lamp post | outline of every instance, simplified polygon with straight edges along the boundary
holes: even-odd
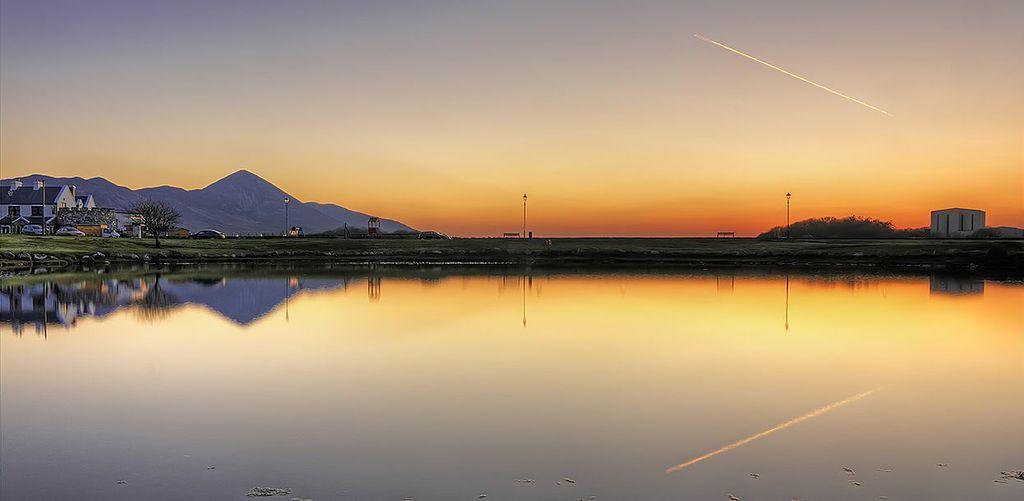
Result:
[[[40,180],[39,184],[41,195],[41,226],[43,230],[43,234],[46,234],[46,222],[45,211],[46,205],[45,184],[45,180]]]
[[[523,224],[522,237],[527,239],[527,195],[525,192],[522,197],[523,201]]]
[[[287,238],[289,235],[289,229],[290,231],[288,220],[288,206],[290,201],[290,197],[284,197],[285,220],[285,232],[284,234]]]
[[[790,239],[790,205],[791,193],[787,192],[786,196],[787,204],[787,213],[786,234],[786,239]]]

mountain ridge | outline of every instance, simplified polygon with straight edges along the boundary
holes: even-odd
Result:
[[[336,204],[315,202],[303,202],[251,171],[240,169],[201,188],[192,190],[170,185],[165,185],[135,189],[119,185],[103,177],[60,177],[38,174],[0,179],[0,186],[7,186],[15,179],[19,179],[27,186],[39,179],[50,183],[74,185],[80,195],[93,195],[99,207],[126,209],[142,199],[152,199],[168,203],[181,213],[181,225],[191,230],[213,228],[228,234],[280,234],[285,228],[284,198],[289,197],[288,212],[288,226],[301,226],[306,233],[317,233],[336,229],[346,225],[355,229],[366,228],[370,214],[352,210]],[[396,220],[381,218],[381,230],[387,232],[416,230]]]

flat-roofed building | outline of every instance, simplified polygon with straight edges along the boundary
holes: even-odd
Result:
[[[936,237],[967,237],[986,226],[984,211],[975,209],[957,208],[947,208],[931,212],[930,235]]]

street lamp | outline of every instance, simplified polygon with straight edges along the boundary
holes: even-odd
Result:
[[[523,224],[522,237],[527,239],[527,195],[528,194],[524,193],[522,199],[523,197]]]
[[[288,209],[288,206],[290,201],[290,197],[284,197],[285,220],[285,232],[284,234],[286,237],[289,236]]]
[[[789,239],[790,237],[790,205],[791,193],[787,192],[786,194],[787,204],[787,213],[786,234],[786,238]]]

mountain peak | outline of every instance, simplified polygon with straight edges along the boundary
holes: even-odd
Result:
[[[260,176],[246,169],[240,169],[222,178],[214,183],[229,180],[237,181],[249,179],[256,179],[263,180]]]
[[[270,191],[279,192],[281,190],[271,183],[254,173],[244,169],[240,169],[212,183],[204,188],[204,190],[215,190],[215,191],[227,189],[232,190],[238,189],[251,190]]]

